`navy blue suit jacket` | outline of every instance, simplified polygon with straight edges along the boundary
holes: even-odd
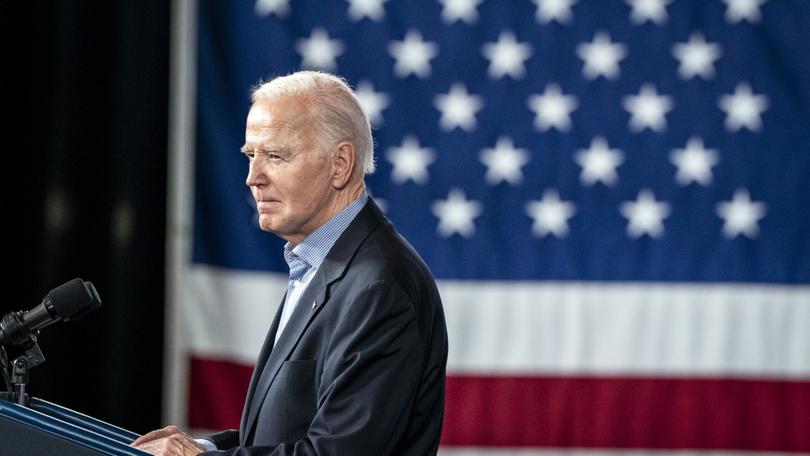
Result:
[[[273,346],[281,309],[272,324],[254,370],[239,431],[227,431],[208,437],[222,450],[208,454],[249,455],[428,455],[437,453],[443,418],[445,374],[448,347],[445,321],[440,298],[432,275],[417,253],[395,230],[370,198],[366,205],[334,245],[305,291],[277,343]]]

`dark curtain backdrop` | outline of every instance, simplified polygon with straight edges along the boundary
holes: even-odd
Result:
[[[101,295],[103,307],[77,322],[54,325],[44,330],[39,341],[48,362],[30,371],[32,394],[142,433],[160,425],[163,351],[167,140],[168,126],[170,2],[163,0],[103,2],[64,1],[36,2],[26,6],[29,24],[18,28],[28,71],[23,74],[24,103],[28,108],[28,135],[21,131],[10,132],[26,146],[21,151],[5,150],[15,164],[7,169],[7,200],[15,206],[4,211],[12,232],[7,235],[9,271],[5,287],[13,292],[1,303],[2,316],[12,310],[26,310],[39,303],[48,290],[76,276],[93,282]]]

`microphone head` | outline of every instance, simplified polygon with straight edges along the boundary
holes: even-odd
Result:
[[[49,314],[56,319],[64,321],[72,321],[101,306],[101,300],[95,288],[91,282],[76,278],[57,287],[50,291],[46,296],[44,302]]]

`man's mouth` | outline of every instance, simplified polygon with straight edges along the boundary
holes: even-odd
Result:
[[[257,210],[261,212],[263,210],[269,209],[274,205],[275,205],[281,202],[277,200],[267,199],[265,200],[261,200],[256,202]]]

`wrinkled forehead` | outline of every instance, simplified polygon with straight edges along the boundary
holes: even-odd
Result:
[[[290,97],[272,101],[257,101],[251,108],[248,114],[246,125],[246,143],[251,144],[263,144],[269,141],[275,141],[286,139],[300,140],[309,137],[310,116],[305,103]]]

